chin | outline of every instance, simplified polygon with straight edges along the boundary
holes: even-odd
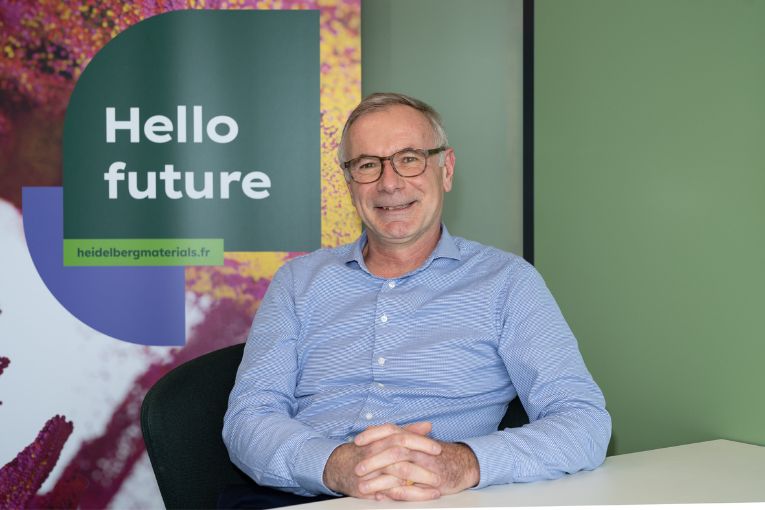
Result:
[[[384,237],[399,239],[407,239],[411,237],[416,235],[416,229],[408,225],[398,223],[383,228],[378,231],[386,236]]]
[[[371,229],[368,228],[368,235],[373,235],[378,240],[393,243],[402,243],[407,241],[414,237],[415,232],[411,230],[402,228],[393,228]]]
[[[413,233],[395,232],[383,232],[377,237],[383,240],[394,243],[403,243],[408,241],[413,237]]]

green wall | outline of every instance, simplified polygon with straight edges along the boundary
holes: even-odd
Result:
[[[615,425],[610,453],[623,453],[721,437],[765,445],[765,296],[765,14],[765,2],[741,0],[536,0],[535,173],[536,262],[578,338],[588,366],[604,390]],[[509,87],[520,85],[507,56],[520,27],[513,19],[519,3],[482,0],[371,0],[362,4],[363,92],[396,89],[423,97],[442,110],[458,157],[458,182],[447,203],[446,222],[457,233],[520,253],[520,177],[509,178],[502,161],[520,153],[520,134],[511,134],[509,116],[519,111],[520,99]]]
[[[442,114],[450,143],[455,149],[457,159],[454,188],[446,197],[444,221],[451,233],[522,254],[522,132],[520,125],[522,110],[522,2],[518,0],[369,0],[362,3],[362,90],[364,95],[379,91],[403,92],[428,102]]]
[[[622,453],[721,437],[765,445],[765,297],[765,24],[765,2],[740,0],[580,0],[574,1],[540,0],[536,3],[535,260],[579,339],[587,364],[604,390],[614,423],[613,452]]]

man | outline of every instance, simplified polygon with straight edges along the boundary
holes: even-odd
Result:
[[[344,129],[338,154],[352,200],[366,228],[356,244],[321,250],[290,261],[277,272],[254,320],[225,419],[223,435],[233,462],[259,483],[302,495],[346,495],[371,499],[426,500],[474,487],[546,479],[597,466],[604,460],[611,425],[602,394],[585,367],[572,334],[538,273],[520,257],[450,235],[441,221],[444,194],[452,188],[455,159],[436,111],[421,101],[398,94],[372,94],[351,113]],[[525,427],[496,431],[508,403],[518,394],[531,422]]]

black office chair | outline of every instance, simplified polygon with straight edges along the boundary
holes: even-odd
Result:
[[[228,485],[254,483],[251,479],[232,464],[221,436],[224,416],[237,369],[242,358],[244,343],[211,352],[180,365],[163,376],[147,393],[142,403],[141,426],[146,447],[166,508],[216,508],[218,494]]]
[[[160,379],[148,392],[143,401],[141,412],[141,426],[146,447],[165,505],[168,509],[179,508],[216,508],[218,496],[225,488],[234,485],[250,485],[257,491],[273,491],[258,486],[231,462],[221,436],[224,416],[238,366],[242,358],[244,343],[211,352],[178,366]],[[529,422],[524,410],[517,397],[510,405],[499,428],[519,426]]]

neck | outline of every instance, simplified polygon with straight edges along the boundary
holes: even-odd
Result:
[[[363,250],[363,257],[368,270],[375,276],[383,278],[397,278],[418,268],[427,260],[437,245],[441,235],[440,226],[427,236],[412,243],[393,244],[383,243],[372,237],[368,236],[366,245]]]

